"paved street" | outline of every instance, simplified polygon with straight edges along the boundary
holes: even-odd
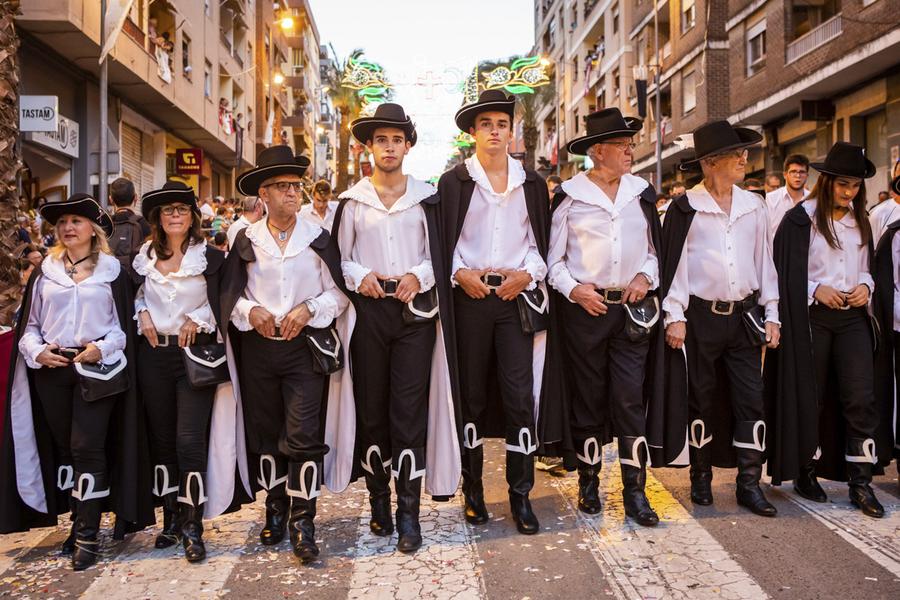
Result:
[[[875,484],[889,515],[883,520],[868,519],[849,507],[845,485],[824,484],[832,502],[821,506],[801,499],[790,490],[766,488],[780,515],[775,519],[757,518],[738,508],[733,498],[732,471],[716,471],[715,506],[698,508],[690,504],[687,470],[660,470],[649,476],[648,494],[662,521],[656,529],[640,529],[623,520],[620,477],[615,452],[608,446],[601,484],[608,491],[603,514],[591,518],[576,512],[577,484],[574,474],[560,480],[539,472],[533,502],[544,531],[530,538],[517,534],[506,506],[501,445],[491,442],[485,469],[491,522],[482,528],[465,525],[459,497],[448,503],[422,502],[422,524],[425,543],[421,552],[409,557],[393,551],[396,540],[373,537],[368,530],[368,508],[364,485],[357,483],[341,496],[323,492],[317,524],[323,558],[309,567],[300,567],[291,554],[287,540],[275,549],[260,547],[257,536],[263,511],[261,503],[207,523],[206,537],[210,558],[199,567],[186,564],[177,549],[154,550],[155,529],[142,532],[119,544],[104,538],[104,560],[84,573],[73,573],[57,552],[68,526],[0,537],[0,596],[24,598],[91,598],[140,600],[146,598],[291,598],[342,599],[485,598],[496,599],[609,597],[618,599],[707,598],[787,598],[900,599],[900,509],[895,470]]]

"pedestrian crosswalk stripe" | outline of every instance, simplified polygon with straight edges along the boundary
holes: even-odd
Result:
[[[577,477],[567,477],[554,484],[566,500],[576,517],[590,551],[606,577],[608,586],[619,600],[643,598],[690,599],[705,598],[759,599],[769,597],[749,574],[739,565],[707,530],[703,528],[648,470],[646,492],[651,504],[660,517],[660,524],[654,528],[641,527],[625,517],[622,501],[622,484],[617,452],[609,446],[605,451],[604,464],[600,477],[600,489],[605,492],[603,512],[595,516],[586,515],[577,509],[578,492]]]
[[[792,490],[782,488],[783,494],[806,511],[833,532],[858,549],[871,559],[892,573],[895,577],[900,578],[900,503],[896,496],[884,493],[879,494],[879,499],[885,507],[885,518],[877,519],[866,516],[849,502],[847,484],[838,482],[819,481],[829,498],[828,503],[817,503],[801,497]]]

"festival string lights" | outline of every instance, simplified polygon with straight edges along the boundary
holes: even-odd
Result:
[[[359,57],[352,56],[348,58],[341,82],[341,86],[356,90],[362,102],[363,107],[361,111],[362,115],[371,115],[374,111],[378,104],[382,103],[386,100],[388,91],[392,86],[387,80],[383,68],[378,64]]]
[[[539,56],[517,58],[508,66],[500,65],[485,73],[479,73],[479,66],[475,67],[463,85],[463,91],[466,103],[476,102],[480,91],[491,89],[502,89],[511,94],[534,94],[534,88],[549,84],[550,80],[546,70],[547,64],[541,61]],[[483,80],[479,81],[479,75]]]

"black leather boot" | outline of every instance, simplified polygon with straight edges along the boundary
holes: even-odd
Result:
[[[761,516],[773,517],[777,514],[777,510],[765,497],[759,485],[762,472],[763,456],[765,445],[765,427],[763,421],[738,421],[735,426],[733,443],[735,447],[738,466],[738,473],[736,479],[736,496],[738,504],[749,509],[754,513]]]
[[[366,486],[369,493],[369,501],[371,509],[370,529],[373,534],[379,536],[390,536],[394,531],[394,527],[391,512],[390,470],[382,461],[382,450],[377,446],[373,445],[369,449],[362,468],[366,471],[365,478]]]
[[[599,443],[596,438],[589,438],[585,440],[575,440],[575,448],[583,450],[584,454],[577,454],[578,488],[578,507],[580,511],[590,515],[599,514],[602,510],[602,503],[599,496],[599,476],[602,466],[602,459]]]
[[[507,435],[506,472],[511,512],[519,534],[532,535],[539,532],[539,523],[532,509],[529,498],[529,494],[534,484],[534,453],[536,449],[532,442],[534,438],[530,431],[523,428],[515,441],[511,441]]]
[[[163,528],[157,536],[154,544],[155,548],[160,549],[170,547],[178,542],[180,537],[180,530],[177,520],[179,510],[177,497],[178,493],[178,466],[174,464],[162,464],[154,466],[154,481],[153,494],[161,500],[163,511]]]
[[[465,519],[469,523],[477,526],[488,522],[489,516],[485,503],[482,477],[483,463],[483,440],[478,438],[474,424],[468,423],[464,428],[464,447],[462,453],[462,488],[465,504]]]
[[[393,458],[396,469],[395,474],[395,486],[397,498],[397,505],[396,518],[398,535],[397,550],[403,553],[414,553],[422,546],[422,538],[419,520],[421,487],[424,474],[425,454],[424,448],[416,448],[402,451]]]
[[[817,480],[815,472],[815,462],[813,461],[805,465],[801,466],[797,477],[794,481],[794,489],[796,493],[802,497],[815,502],[822,503],[827,502],[828,498],[825,492]]]
[[[180,511],[179,516],[181,537],[187,561],[192,563],[203,561],[206,557],[206,549],[202,538],[203,530],[203,513],[207,497],[205,493],[205,472],[188,472],[182,474],[179,496]]]
[[[287,472],[287,460],[283,457],[274,457],[270,455],[261,455],[260,460],[260,482],[263,488],[267,489],[265,523],[260,533],[260,540],[263,545],[269,546],[278,544],[284,539],[290,507],[290,502],[286,492]]]
[[[75,526],[77,515],[77,501],[70,495],[68,500],[70,508],[70,517],[71,523],[70,532],[66,539],[62,543],[60,551],[61,555],[68,556],[74,552],[75,546]]]
[[[645,493],[647,452],[645,438],[627,437],[619,437],[619,452],[622,478],[623,482],[623,505],[627,516],[633,519],[642,526],[656,526],[659,522],[658,516],[651,507]]]
[[[73,570],[78,571],[84,570],[95,564],[100,552],[100,547],[98,539],[103,503],[110,493],[107,477],[105,473],[76,473],[73,496],[78,502],[78,509],[75,524],[75,546],[72,556],[72,562]]]
[[[307,564],[315,560],[319,555],[319,550],[316,544],[314,519],[316,515],[316,498],[320,495],[323,466],[322,462],[315,460],[308,460],[301,462],[289,462],[288,494],[291,498],[290,519],[289,523],[290,539],[293,551],[302,564]]]
[[[693,503],[704,506],[712,505],[713,501],[713,496],[711,488],[712,476],[712,468],[709,460],[708,451],[704,448],[698,448],[694,446],[690,446],[689,450],[690,458],[690,467],[691,499]]]
[[[875,454],[874,443],[871,439],[850,438],[847,442],[846,460],[848,476],[849,496],[851,503],[858,508],[867,516],[881,519],[884,515],[884,508],[877,499],[871,487],[873,458]]]

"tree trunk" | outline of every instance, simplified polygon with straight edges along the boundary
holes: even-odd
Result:
[[[340,193],[344,191],[349,187],[348,162],[348,158],[350,142],[350,108],[342,106],[338,109],[340,114],[341,119],[338,138],[337,157],[337,181],[336,192]]]
[[[11,325],[14,312],[20,304],[22,289],[17,261],[13,253],[16,247],[16,217],[19,206],[17,183],[21,164],[18,148],[19,142],[18,120],[19,78],[19,61],[18,57],[19,39],[15,28],[14,17],[19,11],[19,0],[0,0],[0,325]]]
[[[533,170],[535,167],[535,153],[537,146],[539,133],[537,127],[526,124],[523,129],[523,138],[525,149],[525,156],[524,163],[525,167]]]

